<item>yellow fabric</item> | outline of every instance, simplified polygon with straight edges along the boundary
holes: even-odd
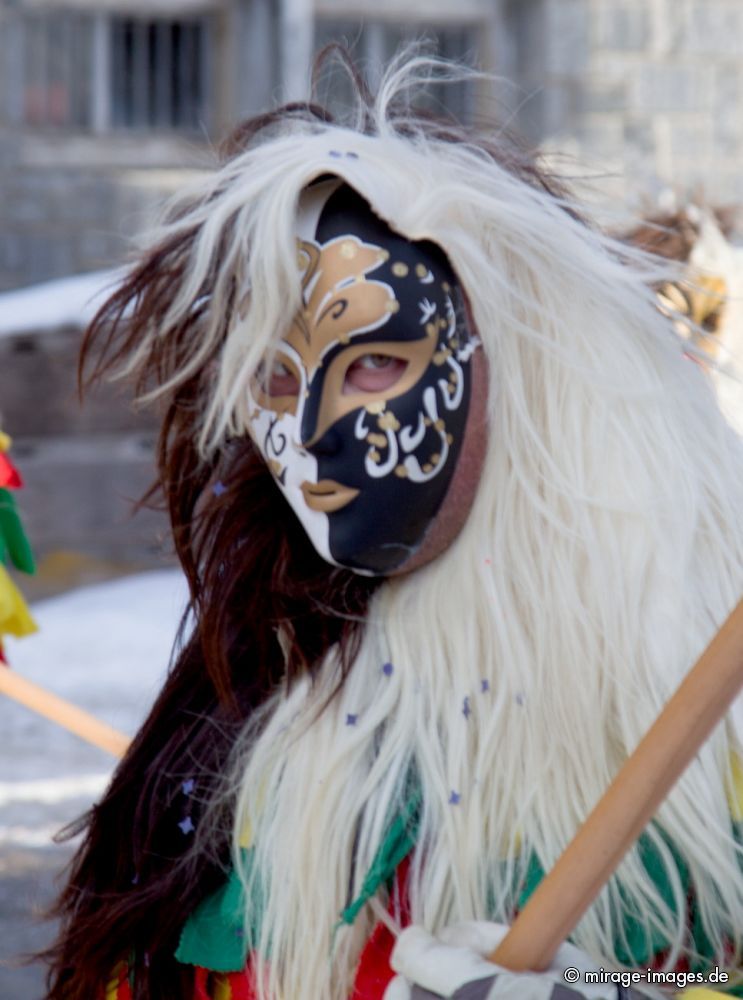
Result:
[[[213,1000],[232,1000],[232,989],[226,976],[219,976],[216,981]]]
[[[731,770],[732,786],[729,793],[729,801],[732,818],[737,822],[743,821],[743,761],[739,756],[734,754],[731,760]]]
[[[115,966],[111,975],[111,977],[106,987],[105,996],[104,1000],[117,1000],[118,996],[118,988],[124,962],[118,962]]]
[[[675,996],[684,1000],[708,1000],[708,998],[719,997],[724,997],[726,995],[703,987],[693,987],[680,993]]]
[[[8,634],[20,637],[35,632],[37,627],[20,593],[12,581],[4,567],[0,564],[0,636]]]

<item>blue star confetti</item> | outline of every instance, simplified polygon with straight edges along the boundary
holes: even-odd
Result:
[[[454,790],[452,790],[450,794],[448,802],[452,805],[458,805],[461,800],[461,794]]]
[[[481,688],[480,686],[481,693],[487,693],[490,689],[490,685],[488,679],[482,679],[481,682]]]
[[[181,786],[182,792],[185,796],[190,796],[194,790],[195,784],[194,779],[189,779],[184,781],[183,781]]]
[[[472,712],[470,704],[470,700],[468,696],[463,699],[462,713],[465,719],[468,719]]]
[[[227,487],[220,480],[215,483],[212,488],[213,495],[216,497],[220,497],[227,491]]]
[[[392,662],[388,662],[383,665],[382,670],[385,676],[389,677],[393,675],[394,669]]]
[[[190,816],[186,816],[185,819],[178,823],[178,825],[184,835],[187,835],[195,830],[195,827],[192,820]]]
[[[358,714],[348,713],[346,716],[346,726],[356,726],[358,718]]]

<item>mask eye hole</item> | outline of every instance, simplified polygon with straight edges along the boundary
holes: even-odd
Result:
[[[269,397],[297,396],[299,391],[299,379],[291,367],[285,362],[278,358],[269,366],[261,365],[256,374],[255,379],[262,392]]]
[[[407,361],[401,358],[381,353],[372,353],[362,355],[352,362],[346,371],[343,388],[343,394],[349,394],[361,392],[368,393],[376,393],[383,392],[393,387],[402,377],[408,365]]]

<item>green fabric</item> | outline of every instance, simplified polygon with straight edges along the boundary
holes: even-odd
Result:
[[[32,552],[21,523],[13,496],[6,488],[0,488],[0,561],[5,563],[9,562],[18,569],[29,574],[33,574],[36,568]]]
[[[374,897],[380,886],[388,884],[393,878],[398,866],[411,851],[416,843],[419,825],[421,796],[418,790],[405,805],[402,811],[393,821],[365,876],[359,896],[344,909],[339,917],[341,922],[351,926],[360,911],[367,902]]]
[[[240,971],[244,967],[248,952],[258,937],[261,915],[257,912],[251,928],[242,927],[245,908],[243,888],[236,871],[232,870],[224,885],[200,904],[184,925],[175,957],[181,963],[201,966],[216,972]],[[380,886],[391,881],[399,864],[410,852],[416,842],[419,818],[420,794],[415,792],[394,819],[367,872],[359,896],[344,909],[340,916],[340,923],[352,924],[361,909],[375,894]],[[247,851],[244,857],[249,864],[253,851]]]
[[[223,886],[202,902],[188,919],[182,931],[175,957],[180,963],[201,966],[216,972],[236,972],[244,968],[254,933],[247,933],[243,924],[245,910],[243,887],[237,872],[233,868]],[[246,852],[246,860],[250,860],[253,852]]]
[[[245,907],[243,887],[237,873],[232,870],[223,886],[201,903],[185,923],[175,957],[181,963],[201,966],[216,972],[236,972],[244,968],[248,953],[258,938],[263,906],[259,899],[253,909],[255,915],[249,928],[243,926]],[[421,799],[420,791],[416,787],[398,815],[393,819],[365,877],[359,894],[340,914],[339,924],[352,924],[360,911],[382,885],[390,885],[398,866],[415,846],[419,827]],[[668,942],[653,931],[648,934],[638,917],[628,910],[622,914],[623,928],[617,944],[617,956],[621,964],[642,969],[652,963],[653,958],[668,949]],[[641,860],[665,903],[672,911],[676,909],[669,876],[660,850],[651,837],[643,834],[638,843]],[[704,971],[714,959],[714,949],[704,933],[698,912],[693,909],[691,931],[700,960],[691,967],[691,971]],[[543,878],[544,872],[536,856],[532,853],[517,902],[518,909],[522,909]],[[690,884],[689,872],[670,841],[665,841],[679,873],[686,898]],[[727,995],[743,998],[743,984],[726,991]],[[254,852],[245,851],[245,861],[249,868]]]
[[[631,911],[624,911],[622,915],[623,925],[622,932],[616,944],[618,961],[622,964],[638,968],[649,965],[654,957],[668,948],[668,941],[653,932],[649,938],[642,924]],[[644,866],[659,892],[665,904],[675,912],[675,907],[670,878],[663,862],[661,852],[649,837],[643,834],[638,843],[641,858]],[[544,872],[536,856],[532,854],[528,865],[523,887],[518,899],[518,909],[521,910],[544,877]],[[680,874],[685,891],[688,886],[688,873],[673,848],[669,845]]]

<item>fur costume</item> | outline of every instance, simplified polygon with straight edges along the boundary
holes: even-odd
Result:
[[[653,287],[670,277],[665,264],[610,239],[588,223],[567,194],[501,133],[487,138],[413,112],[414,93],[429,73],[454,74],[432,61],[414,57],[391,66],[374,101],[362,92],[348,122],[336,123],[314,105],[289,107],[237,131],[229,160],[176,202],[137,268],[94,323],[91,344],[102,346],[96,369],[136,377],[141,397],[166,406],[159,465],[181,559],[191,581],[195,627],[150,718],[95,813],[60,907],[64,922],[49,997],[78,999],[99,972],[123,958],[112,991],[134,983],[134,997],[252,996],[240,971],[199,962],[198,914],[215,917],[222,945],[252,959],[253,989],[260,1000],[348,1000],[369,938],[411,921],[431,932],[468,920],[511,921],[517,907],[557,857],[740,596],[743,586],[743,447],[718,412],[711,385],[657,307]],[[251,442],[251,383],[303,304],[297,257],[297,209],[307,185],[327,177],[340,179],[407,241],[429,241],[442,250],[462,286],[488,364],[487,445],[480,481],[462,529],[444,552],[412,573],[372,578],[329,566],[312,551]],[[743,879],[734,790],[739,738],[730,719],[717,728],[571,938],[599,966],[742,964]]]

